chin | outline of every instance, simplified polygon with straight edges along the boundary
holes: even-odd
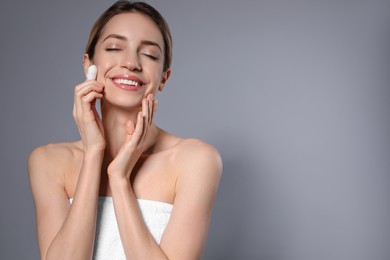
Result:
[[[114,97],[111,97],[107,95],[106,94],[102,101],[102,106],[107,106],[114,107],[127,110],[130,111],[134,109],[140,109],[142,104],[143,95],[135,95],[131,96],[127,95],[123,95]]]

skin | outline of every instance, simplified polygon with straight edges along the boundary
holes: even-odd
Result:
[[[127,13],[114,16],[105,26],[97,43],[93,60],[84,55],[84,72],[92,63],[97,66],[98,71],[97,80],[87,80],[75,87],[73,115],[82,139],[76,142],[51,144],[36,148],[31,154],[29,160],[29,177],[36,208],[38,241],[41,259],[91,259],[93,254],[98,196],[109,196],[113,198],[116,217],[126,257],[130,259],[200,259],[205,244],[212,206],[220,179],[222,168],[220,155],[215,148],[199,140],[178,138],[157,127],[153,122],[157,104],[154,96],[158,90],[163,91],[171,70],[163,71],[163,39],[159,30],[149,17],[136,13]],[[145,225],[136,198],[166,202],[174,205],[170,220],[163,235],[160,245],[156,243]],[[126,74],[139,77],[145,84],[139,91],[125,91],[115,86],[111,78],[118,74]],[[94,104],[98,98],[102,103],[102,119],[100,119]],[[72,207],[69,206],[68,198],[73,198]]]

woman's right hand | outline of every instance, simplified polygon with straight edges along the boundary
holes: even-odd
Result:
[[[104,135],[104,131],[101,119],[96,109],[96,100],[103,98],[104,85],[96,81],[95,79],[91,80],[87,80],[80,84],[75,87],[74,95],[74,99],[73,116],[77,125],[84,147],[84,151],[103,151],[106,145]]]

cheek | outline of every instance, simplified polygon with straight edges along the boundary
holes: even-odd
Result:
[[[158,71],[154,73],[153,76],[153,81],[155,82],[153,82],[155,86],[159,86],[161,82],[162,78],[162,76],[160,72]]]
[[[156,84],[160,84],[162,79],[163,71],[162,73],[163,69],[162,66],[156,64],[153,69],[153,79],[155,80]]]
[[[103,79],[107,73],[111,68],[115,66],[116,62],[111,58],[111,60],[109,57],[105,57],[102,55],[99,55],[95,56],[94,60],[93,60],[98,70],[98,79],[104,80]]]

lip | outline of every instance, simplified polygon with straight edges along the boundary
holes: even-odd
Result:
[[[141,89],[145,84],[139,77],[133,75],[123,74],[118,74],[111,78],[112,81],[114,85],[122,90],[129,91],[137,91]],[[134,81],[139,82],[140,85],[138,86],[133,86],[125,84],[120,84],[114,81],[117,79],[123,79],[130,80]]]

